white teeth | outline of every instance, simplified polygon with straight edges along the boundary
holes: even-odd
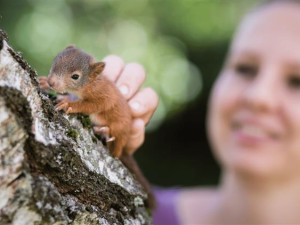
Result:
[[[247,135],[253,136],[256,137],[261,137],[259,138],[267,137],[268,135],[264,130],[259,127],[250,125],[243,125],[240,127],[240,131]]]

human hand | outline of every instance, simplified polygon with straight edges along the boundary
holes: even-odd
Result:
[[[107,77],[114,82],[128,102],[131,110],[131,114],[133,118],[129,140],[124,149],[128,154],[132,154],[143,144],[145,135],[145,127],[151,118],[158,104],[158,97],[155,91],[151,88],[144,88],[140,90],[140,87],[143,83],[146,77],[145,69],[140,64],[136,63],[129,63],[125,65],[123,59],[115,55],[111,55],[104,58],[103,60],[106,64],[105,68],[102,74]],[[97,129],[94,129],[96,133],[97,133]]]

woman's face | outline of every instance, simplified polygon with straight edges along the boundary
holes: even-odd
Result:
[[[218,158],[225,169],[240,172],[244,172],[261,176],[286,177],[299,176],[300,172],[300,4],[288,3],[277,3],[261,9],[249,16],[243,23],[232,44],[231,49],[223,69],[214,87],[211,98],[208,125],[209,133],[212,145],[216,152]]]

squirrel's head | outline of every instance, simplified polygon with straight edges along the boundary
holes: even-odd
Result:
[[[81,90],[87,82],[92,82],[103,70],[105,66],[105,62],[94,62],[94,58],[90,55],[83,51],[73,46],[69,46],[65,49],[54,58],[48,77],[48,83],[52,89],[59,93],[64,93],[69,92],[79,95]]]

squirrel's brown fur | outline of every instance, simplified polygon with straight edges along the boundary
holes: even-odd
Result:
[[[51,87],[58,92],[69,92],[75,94],[79,99],[75,101],[64,101],[56,106],[60,109],[65,109],[69,113],[81,113],[90,115],[91,120],[97,125],[108,126],[110,131],[110,135],[114,138],[111,151],[114,156],[119,158],[122,154],[123,149],[128,140],[131,123],[131,116],[128,104],[113,82],[101,74],[104,68],[105,64],[102,62],[95,63],[93,57],[79,49],[72,47],[68,47],[55,58],[49,74],[48,81]],[[75,80],[71,76],[75,74],[79,75],[79,78]]]
[[[95,62],[93,57],[85,52],[73,46],[69,46],[56,56],[53,62],[48,78],[48,84],[51,88],[59,93],[72,93],[78,97],[78,100],[72,101],[66,99],[60,102],[57,106],[59,110],[64,109],[68,113],[81,113],[89,115],[92,121],[97,125],[109,127],[110,135],[115,140],[108,145],[114,157],[118,157],[128,168],[132,173],[136,175],[137,180],[143,185],[148,195],[147,205],[151,208],[155,208],[155,198],[148,182],[143,175],[133,157],[124,152],[123,149],[128,140],[132,120],[129,107],[127,102],[113,82],[101,74],[105,66],[104,62]]]

